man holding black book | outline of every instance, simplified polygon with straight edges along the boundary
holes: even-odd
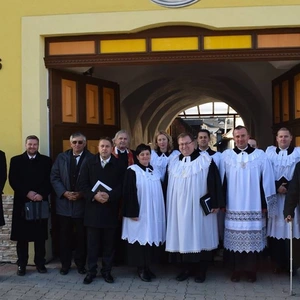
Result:
[[[290,131],[286,128],[282,128],[278,130],[276,137],[277,146],[271,146],[267,148],[266,153],[272,165],[275,177],[276,193],[277,202],[276,203],[276,214],[272,216],[269,216],[268,221],[267,232],[269,239],[269,245],[271,258],[275,265],[273,271],[275,273],[287,272],[289,269],[289,243],[288,239],[290,239],[289,226],[285,221],[282,212],[283,212],[286,195],[289,189],[289,184],[293,176],[296,164],[300,161],[300,148],[291,146],[292,138]],[[293,232],[293,238],[300,239],[300,232],[299,227],[295,226]],[[295,223],[300,223],[298,210],[295,210]]]
[[[118,215],[119,203],[122,193],[122,187],[123,177],[127,166],[120,160],[111,155],[113,147],[112,141],[109,137],[104,137],[99,140],[98,149],[99,153],[90,158],[82,167],[81,175],[79,185],[84,194],[86,201],[86,206],[84,220],[84,224],[87,228],[87,260],[88,272],[84,280],[84,284],[90,284],[97,275],[97,264],[100,248],[102,248],[102,267],[101,272],[102,276],[107,283],[113,283],[114,280],[111,274],[112,265],[114,257],[116,236],[118,225]]]
[[[185,281],[190,275],[195,275],[195,282],[201,283],[205,281],[208,264],[213,259],[212,250],[217,248],[219,243],[217,217],[216,213],[220,207],[224,207],[220,176],[217,168],[212,158],[208,155],[200,155],[199,150],[195,150],[194,137],[188,133],[183,133],[178,136],[179,151],[182,153],[170,160],[168,167],[167,206],[167,222],[166,245],[166,251],[170,253],[170,261],[179,263],[181,267],[181,272],[176,278],[177,281]],[[208,209],[203,209],[207,203]]]

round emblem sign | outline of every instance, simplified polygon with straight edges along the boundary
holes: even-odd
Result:
[[[178,7],[182,7],[190,5],[199,1],[200,0],[150,0],[153,2],[160,5],[167,7],[174,8]]]

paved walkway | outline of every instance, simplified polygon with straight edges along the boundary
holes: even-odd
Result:
[[[78,274],[76,268],[72,269],[68,275],[64,276],[59,274],[59,268],[60,266],[58,262],[52,262],[47,265],[48,270],[48,274],[38,274],[34,266],[27,267],[27,274],[23,277],[16,276],[16,265],[12,264],[4,264],[0,265],[0,300],[14,300],[21,299],[26,300],[53,299],[57,300],[106,299],[119,299],[130,300],[134,299],[153,300],[159,299],[170,300],[195,300],[201,299],[220,300],[224,299],[229,300],[243,299],[247,300],[258,299],[300,299],[300,293],[299,272],[294,278],[294,286],[293,290],[295,294],[292,298],[289,295],[289,276],[285,274],[276,275],[272,273],[267,263],[259,272],[257,282],[253,283],[249,283],[243,280],[237,284],[230,281],[230,273],[218,263],[210,268],[207,275],[207,280],[203,283],[195,283],[193,278],[183,282],[178,282],[174,279],[178,269],[172,266],[154,266],[153,269],[158,277],[150,283],[143,282],[138,278],[134,269],[123,266],[114,268],[113,273],[115,280],[115,284],[108,284],[99,276],[89,285],[84,285],[83,282],[84,275]]]

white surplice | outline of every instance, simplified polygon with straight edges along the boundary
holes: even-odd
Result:
[[[288,150],[280,150],[278,154],[276,151],[277,147],[273,146],[269,146],[266,151],[268,158],[271,162],[274,172],[276,181],[280,181],[281,177],[285,177],[289,182],[292,178],[294,173],[295,166],[300,160],[300,147],[295,147],[292,153],[288,154]],[[268,218],[267,235],[274,238],[279,239],[286,239],[290,238],[290,231],[289,224],[284,220],[283,209],[284,209],[285,195],[276,193],[277,201],[276,212],[274,216]],[[293,226],[293,237],[299,239],[300,237],[300,226]],[[295,209],[294,224],[299,224],[300,220],[299,215],[299,206]]]
[[[275,182],[271,164],[268,160],[266,155],[261,149],[256,149],[249,155],[245,150],[238,154],[233,150],[229,149],[222,152],[220,168],[221,180],[226,176],[227,188],[227,197],[225,221],[224,243],[224,247],[229,250],[237,252],[260,252],[266,247],[266,218],[264,213],[262,213],[261,182],[269,212],[273,213],[276,199],[275,192]]]
[[[166,236],[166,227],[165,206],[160,177],[160,173],[155,168],[152,172],[148,167],[145,171],[136,164],[128,167],[130,169],[134,171],[136,175],[137,196],[139,205],[139,214],[138,221],[135,221],[130,218],[125,217],[123,218],[122,239],[127,240],[131,244],[137,242],[141,245],[146,245],[146,244],[159,246],[160,244],[165,242]]]
[[[204,196],[208,192],[207,187],[207,178],[212,158],[208,155],[199,155],[196,159],[191,161],[191,157],[189,156],[179,160],[179,156],[174,157],[169,163],[168,168],[167,208],[167,223],[166,246],[166,251],[171,252],[178,252],[183,254],[190,253],[198,253],[204,250],[210,251],[217,248],[219,240],[218,235],[217,214],[210,214],[205,216],[199,202],[200,197]]]
[[[153,168],[161,173],[161,179],[163,182],[165,175],[167,166],[170,160],[174,157],[180,155],[180,152],[177,150],[173,150],[168,156],[163,153],[159,156],[155,150],[152,150],[151,153],[151,159],[150,163]]]

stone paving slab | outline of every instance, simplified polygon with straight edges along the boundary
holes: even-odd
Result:
[[[71,300],[94,300],[98,299],[113,300],[117,299],[128,300],[136,299],[145,300],[239,300],[265,300],[300,299],[300,290],[299,275],[295,275],[293,287],[294,296],[289,296],[289,276],[286,274],[272,274],[271,270],[268,266],[258,272],[258,280],[254,283],[249,283],[244,280],[238,283],[232,283],[230,280],[230,272],[218,264],[211,266],[207,274],[207,280],[203,283],[195,283],[192,277],[183,282],[178,282],[174,279],[179,270],[173,266],[166,265],[162,266],[154,266],[153,270],[158,277],[150,283],[142,282],[138,277],[134,269],[125,266],[115,267],[113,273],[115,280],[115,284],[108,284],[99,276],[89,285],[83,285],[84,275],[78,274],[75,268],[71,270],[69,274],[64,276],[59,274],[60,265],[57,261],[47,264],[48,273],[44,274],[39,274],[33,266],[28,266],[26,276],[22,277],[16,275],[16,265],[12,264],[0,264],[0,300]]]

